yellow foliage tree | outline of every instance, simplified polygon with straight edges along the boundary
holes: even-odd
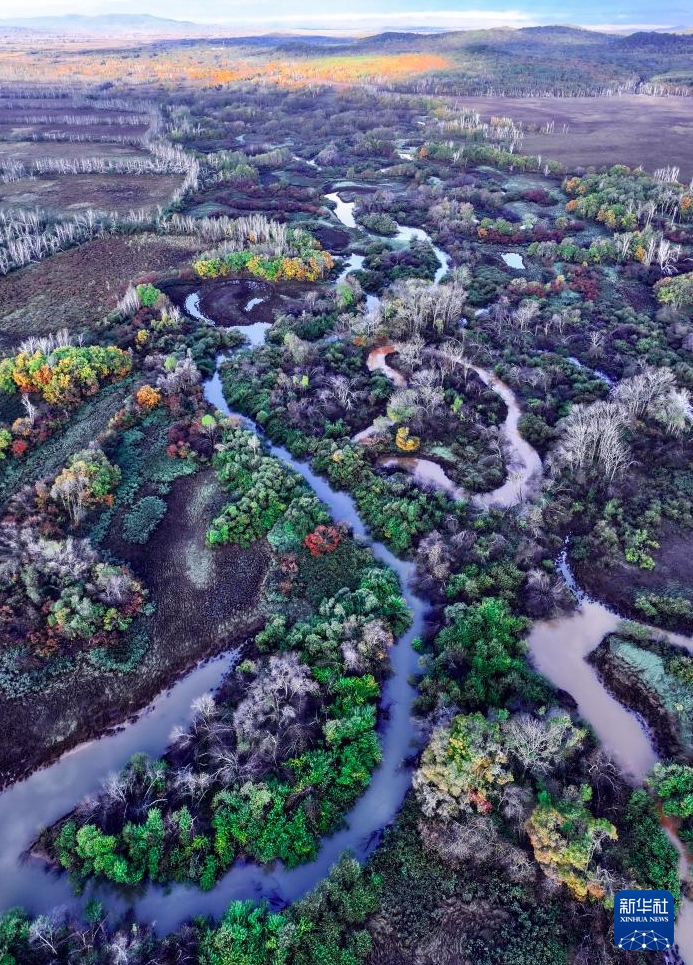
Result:
[[[617,836],[616,828],[605,819],[596,818],[585,808],[585,802],[591,795],[591,788],[585,786],[571,796],[556,802],[546,791],[539,794],[539,803],[525,824],[534,852],[535,858],[549,879],[567,886],[573,896],[580,900],[605,898],[605,892],[594,857],[606,839],[615,840]]]
[[[397,430],[395,439],[396,445],[401,451],[408,452],[413,452],[419,449],[421,440],[420,437],[409,434],[409,428],[405,426],[400,426]]]

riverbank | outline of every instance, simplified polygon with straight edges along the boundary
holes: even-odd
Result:
[[[9,904],[24,904],[33,911],[48,910],[58,903],[79,909],[89,897],[106,896],[113,911],[129,909],[140,922],[156,922],[160,932],[170,931],[196,914],[220,916],[232,899],[264,899],[279,908],[303,895],[321,881],[344,849],[351,849],[361,861],[378,845],[383,828],[393,821],[410,786],[412,761],[421,746],[422,736],[412,711],[417,692],[410,680],[419,672],[419,657],[413,641],[425,631],[428,603],[410,587],[415,565],[394,555],[381,543],[372,541],[351,497],[315,473],[309,464],[293,457],[284,447],[268,444],[268,452],[305,479],[336,520],[348,523],[356,537],[371,546],[376,557],[397,572],[413,624],[391,650],[393,675],[385,682],[380,705],[383,760],[367,789],[347,818],[345,829],[323,840],[317,860],[289,871],[282,867],[264,868],[249,862],[238,862],[209,894],[178,884],[166,891],[151,885],[135,896],[115,896],[106,888],[90,885],[81,899],[73,899],[67,878],[47,878],[34,860],[21,865],[15,847],[7,849],[0,865],[0,901]],[[577,701],[578,709],[636,783],[655,760],[652,748],[637,719],[607,694],[586,658],[597,630],[601,639],[607,627],[617,625],[619,618],[597,605],[586,603],[572,616],[534,624],[528,643],[538,669]],[[0,818],[5,826],[3,807],[8,807],[7,824],[17,848],[26,847],[29,827],[35,836],[37,824],[51,822],[48,816],[69,798],[69,805],[55,816],[65,813],[83,793],[89,793],[108,772],[104,770],[110,747],[117,762],[128,743],[124,738],[116,745],[116,734],[97,745],[88,745],[17,786],[15,797],[0,796]],[[159,755],[166,742],[163,713],[149,732],[142,724],[138,738],[135,724],[122,732],[139,740],[136,749]],[[204,384],[206,400],[225,414],[234,416],[223,395],[219,372],[224,356],[219,356],[214,376]],[[519,402],[507,386],[493,382],[493,373],[475,369],[487,376],[495,391],[507,393],[509,435],[518,437]],[[495,493],[502,492],[494,503],[508,508],[522,501],[522,487],[509,478]],[[255,323],[237,327],[255,346],[263,343],[266,329]],[[529,481],[531,465],[541,470],[538,454],[529,447],[517,456]],[[213,320],[190,295],[187,309],[204,324],[214,324]],[[67,786],[73,759],[82,760],[74,786]],[[248,418],[237,417],[260,436],[262,430]],[[174,688],[178,710],[185,688]],[[583,633],[576,646],[576,627],[582,624]],[[161,714],[155,708],[145,718]],[[52,795],[52,784],[61,791]]]

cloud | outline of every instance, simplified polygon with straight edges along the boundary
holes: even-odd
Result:
[[[575,23],[605,30],[634,29],[664,29],[667,25],[647,23],[653,14],[650,0],[566,0],[559,6],[549,0],[482,0],[455,0],[377,0],[333,0],[327,5],[324,0],[210,0],[194,5],[187,0],[0,0],[0,18],[26,17],[64,14],[147,13],[152,15],[247,30],[252,27],[262,29],[319,28],[321,24],[334,31],[342,27],[351,31],[376,31],[384,26],[407,28],[428,26],[441,29],[477,29],[502,26],[518,27],[557,23]],[[665,12],[672,24],[693,23],[691,0],[671,0]],[[504,10],[504,3],[519,5]],[[470,9],[464,9],[465,2],[470,3]]]
[[[466,11],[434,10],[427,9],[390,12],[378,12],[344,11],[312,13],[277,14],[261,16],[225,17],[206,21],[231,25],[236,24],[262,24],[291,23],[297,26],[323,23],[332,26],[337,23],[350,24],[361,23],[371,26],[375,23],[385,23],[395,25],[410,25],[440,27],[452,27],[458,29],[474,29],[497,26],[530,26],[538,22],[529,13],[517,10],[499,11],[471,10]]]
[[[585,25],[585,29],[601,32],[623,32],[646,31],[659,31],[676,30],[674,23],[665,24],[641,23],[634,23],[621,21],[617,23],[592,23]]]
[[[536,19],[530,11],[536,0],[528,0],[527,9],[445,9],[446,0],[380,0],[375,11],[368,0],[335,0],[328,10],[322,0],[226,0],[210,0],[193,8],[183,0],[0,0],[0,19],[7,18],[71,14],[141,13],[202,23],[237,24],[266,24],[273,23],[307,25],[363,22],[366,26],[381,23],[474,29],[486,26],[511,25],[524,26],[536,23]],[[490,5],[499,7],[503,0],[491,0]]]

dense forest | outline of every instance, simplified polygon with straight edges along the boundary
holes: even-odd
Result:
[[[171,41],[138,51],[58,52],[63,87],[45,87],[46,51],[22,52],[0,97],[0,515],[0,821],[9,828],[0,863],[0,963],[200,963],[204,965],[645,965],[653,954],[618,950],[611,941],[614,895],[626,888],[667,889],[676,901],[678,949],[661,962],[692,962],[693,744],[693,504],[693,196],[663,137],[649,168],[623,163],[617,131],[608,164],[528,151],[535,128],[500,97],[498,114],[476,109],[472,93],[597,95],[621,90],[645,110],[688,101],[691,37],[668,35],[613,36],[555,28],[430,36],[391,35],[331,45],[244,42],[243,64],[230,67],[239,45]]]

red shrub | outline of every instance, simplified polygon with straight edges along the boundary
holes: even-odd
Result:
[[[584,300],[595,302],[599,299],[600,291],[599,282],[592,272],[579,266],[571,275],[569,283],[569,289],[581,295]]]
[[[23,439],[15,439],[12,443],[11,449],[13,454],[18,457],[23,455],[27,451],[28,447],[28,443]]]
[[[341,535],[337,527],[332,526],[318,525],[314,531],[306,536],[303,543],[314,557],[319,557],[336,550],[341,540]]]
[[[544,189],[532,189],[524,192],[522,196],[527,201],[529,201],[544,205],[548,205],[552,203],[550,195]]]

